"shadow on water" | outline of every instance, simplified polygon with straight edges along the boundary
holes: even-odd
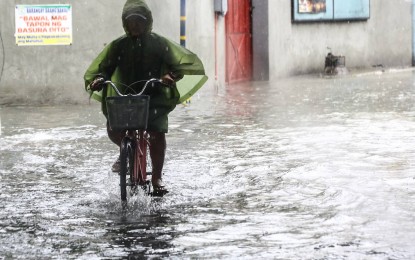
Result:
[[[107,227],[107,233],[104,237],[110,241],[112,247],[118,247],[125,248],[126,255],[122,258],[131,259],[141,259],[147,256],[158,257],[166,257],[175,255],[174,246],[169,242],[174,239],[175,232],[169,229],[173,222],[169,216],[162,213],[145,214],[138,216],[135,214],[130,215],[124,212],[122,216]]]

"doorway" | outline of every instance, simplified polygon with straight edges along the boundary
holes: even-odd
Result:
[[[228,0],[228,12],[226,18],[226,82],[230,84],[239,82],[252,80],[252,19],[251,15],[252,5],[251,0]]]

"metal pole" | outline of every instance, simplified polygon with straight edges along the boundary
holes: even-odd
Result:
[[[186,47],[186,0],[181,0],[180,20],[180,45],[184,47]],[[184,102],[184,103],[189,104],[191,99],[190,97],[189,99]]]
[[[412,66],[415,66],[415,0],[412,0]]]
[[[180,21],[180,43],[184,48],[186,45],[186,0],[181,0],[181,4]]]

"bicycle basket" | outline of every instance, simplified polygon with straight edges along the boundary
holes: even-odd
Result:
[[[107,97],[106,100],[109,124],[112,130],[127,130],[146,129],[147,127],[149,104],[150,97],[147,95],[141,95],[139,96],[121,96]]]

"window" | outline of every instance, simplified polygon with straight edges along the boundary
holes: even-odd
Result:
[[[370,0],[292,0],[293,21],[295,22],[318,21],[337,21],[348,20],[346,21],[355,20],[366,20],[370,18]]]

